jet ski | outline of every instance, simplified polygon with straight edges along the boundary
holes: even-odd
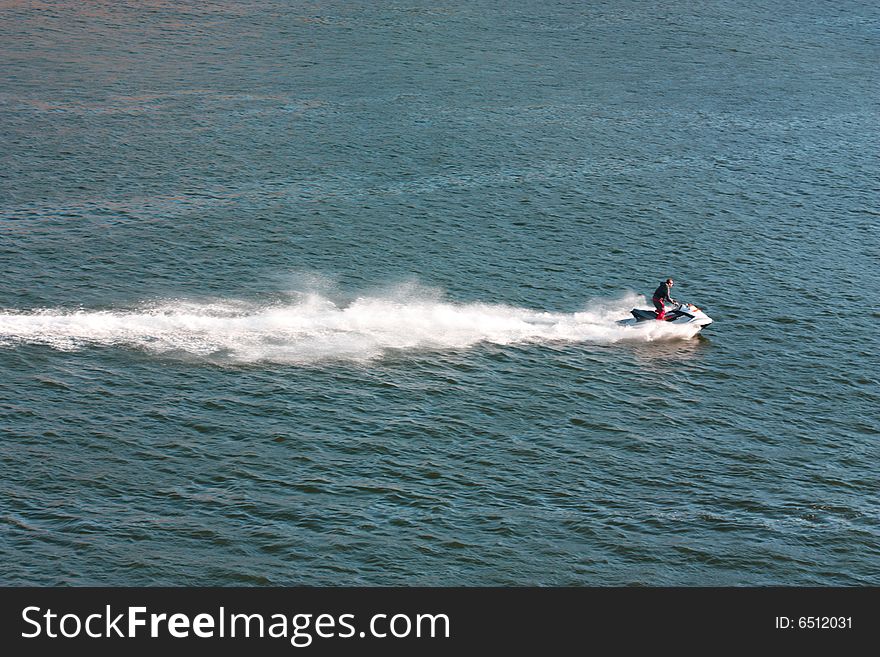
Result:
[[[714,322],[713,320],[694,304],[677,302],[666,310],[664,322],[680,326],[688,326],[695,327],[698,331]],[[618,324],[625,326],[635,326],[644,322],[657,322],[657,313],[653,310],[635,308],[631,310],[632,318],[619,321]]]

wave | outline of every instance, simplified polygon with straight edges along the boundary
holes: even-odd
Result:
[[[694,328],[658,323],[635,327],[620,326],[615,322],[628,316],[632,306],[645,305],[645,297],[630,294],[616,300],[592,301],[583,311],[571,313],[545,312],[496,303],[458,303],[442,299],[438,293],[407,287],[338,304],[325,294],[311,293],[269,304],[230,300],[197,302],[176,300],[124,310],[80,310],[46,309],[0,312],[0,345],[35,344],[68,351],[97,346],[132,348],[159,355],[184,355],[233,362],[311,363],[326,360],[371,360],[399,350],[464,349],[484,342],[499,345],[564,342],[609,344],[624,341],[645,342],[694,338]]]

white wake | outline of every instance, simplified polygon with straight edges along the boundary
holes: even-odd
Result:
[[[396,350],[463,349],[483,342],[501,345],[533,343],[568,342],[613,343],[623,341],[648,341],[692,338],[697,333],[695,328],[656,323],[632,327],[619,326],[616,322],[629,316],[630,308],[646,305],[643,297],[632,294],[612,301],[594,301],[578,313],[551,313],[500,304],[452,302],[427,293],[421,296],[409,290],[362,297],[348,303],[335,303],[328,297],[317,293],[301,295],[297,300],[265,305],[237,301],[209,302],[176,301],[129,310],[71,311],[52,309],[0,312],[0,345],[11,348],[18,344],[43,344],[59,350],[78,350],[98,345],[138,349],[155,354],[209,357],[235,362],[311,363],[326,360],[370,360]]]

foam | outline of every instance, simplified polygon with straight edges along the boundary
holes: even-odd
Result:
[[[235,300],[213,301],[172,301],[126,310],[78,310],[48,309],[0,312],[0,345],[37,344],[68,351],[103,346],[137,349],[157,355],[183,355],[234,362],[312,363],[327,360],[371,360],[397,350],[466,349],[482,342],[500,345],[559,342],[608,344],[624,341],[645,342],[693,338],[696,329],[660,323],[626,327],[615,324],[628,316],[632,306],[645,306],[643,297],[631,294],[615,300],[593,301],[578,313],[552,313],[494,303],[457,303],[443,299],[437,292],[406,287],[348,301],[335,303],[327,293],[298,294],[296,298],[270,304],[258,304]]]

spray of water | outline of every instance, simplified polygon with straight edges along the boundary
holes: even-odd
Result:
[[[450,302],[431,290],[418,291],[410,286],[337,304],[328,295],[319,293],[300,294],[294,300],[262,305],[240,301],[208,302],[174,301],[127,310],[67,311],[56,309],[0,312],[0,345],[8,348],[20,344],[41,344],[60,350],[78,350],[97,345],[130,348],[161,355],[184,355],[242,363],[267,362],[303,364],[331,360],[369,360],[397,350],[464,349],[483,342],[501,345],[556,342],[585,343],[644,342],[687,339],[695,336],[696,329],[660,323],[629,327],[617,325],[635,305],[645,306],[643,297],[631,294],[615,300],[595,301],[578,313],[551,313],[499,304]]]

